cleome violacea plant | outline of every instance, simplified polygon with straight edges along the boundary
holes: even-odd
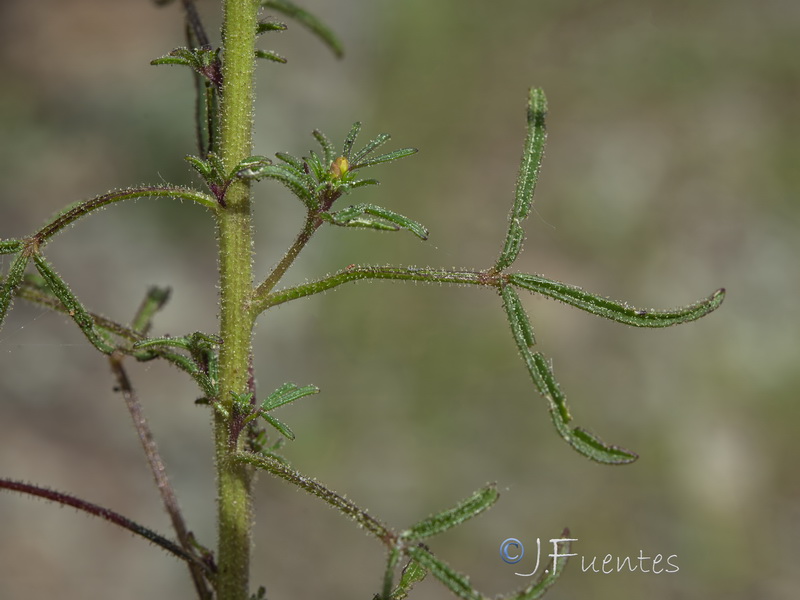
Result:
[[[197,94],[196,119],[198,154],[186,157],[204,186],[195,188],[164,184],[121,189],[73,204],[29,236],[0,240],[0,253],[10,259],[0,285],[0,326],[16,298],[69,315],[95,349],[105,356],[130,413],[177,539],[170,539],[105,508],[49,488],[8,479],[0,480],[3,489],[41,497],[103,518],[144,537],[185,562],[199,599],[238,600],[265,598],[264,587],[250,593],[252,478],[257,470],[265,471],[323,500],[363,527],[386,547],[386,569],[375,599],[396,600],[409,596],[415,583],[427,576],[435,577],[458,598],[486,598],[466,578],[429,550],[424,541],[482,513],[498,500],[498,491],[490,484],[452,507],[404,528],[394,529],[319,482],[295,470],[279,452],[284,441],[296,438],[290,427],[273,416],[274,409],[320,391],[316,386],[287,382],[261,400],[257,395],[251,344],[255,320],[275,306],[359,280],[382,279],[495,287],[517,348],[538,393],[544,398],[556,431],[575,451],[597,462],[617,465],[633,462],[637,455],[576,426],[546,356],[535,350],[534,331],[518,295],[520,289],[548,297],[603,318],[638,327],[664,327],[696,320],[719,307],[726,293],[722,289],[689,306],[673,310],[641,310],[541,276],[512,271],[520,250],[545,147],[547,103],[542,89],[530,89],[527,100],[526,135],[507,232],[494,265],[474,270],[353,265],[306,284],[278,288],[286,272],[320,227],[329,225],[391,231],[406,230],[423,241],[429,234],[423,224],[387,208],[368,203],[348,203],[350,195],[378,182],[361,176],[366,169],[413,155],[412,147],[378,153],[391,137],[385,133],[358,147],[359,122],[338,147],[319,131],[312,132],[319,147],[302,158],[279,152],[272,159],[252,153],[253,82],[256,57],[281,63],[286,59],[271,51],[256,48],[257,39],[266,32],[286,30],[287,24],[259,15],[278,12],[312,31],[339,56],[343,49],[337,38],[318,19],[289,0],[223,0],[222,45],[213,47],[192,0],[181,0],[186,22],[187,44],[152,62],[156,65],[186,65],[192,70]],[[190,332],[182,336],[149,336],[154,318],[169,296],[169,289],[152,287],[129,323],[113,321],[89,310],[55,271],[45,253],[49,241],[73,223],[110,204],[137,198],[172,198],[203,206],[216,220],[219,257],[219,329],[215,332]],[[217,544],[215,551],[194,537],[185,521],[124,364],[128,360],[166,360],[195,380],[202,397],[195,402],[212,412],[218,489]],[[294,242],[265,279],[255,284],[252,267],[252,182],[265,179],[280,181],[302,203],[307,216]],[[562,573],[565,561],[557,560],[532,584],[501,597],[522,600],[541,597]],[[566,540],[560,553],[570,551]]]

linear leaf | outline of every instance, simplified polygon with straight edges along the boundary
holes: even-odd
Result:
[[[215,172],[211,164],[207,161],[199,157],[192,155],[186,155],[184,158],[195,170],[203,179],[209,181],[214,179]]]
[[[110,345],[100,329],[95,326],[94,319],[78,300],[66,284],[56,273],[50,264],[40,254],[34,254],[33,259],[38,270],[52,291],[64,305],[70,315],[90,342],[101,352],[105,354],[113,353],[114,347]]]
[[[427,518],[401,533],[401,537],[411,541],[418,541],[444,532],[477,515],[491,507],[500,497],[495,485],[491,484],[477,491],[451,509],[438,513]]]
[[[451,567],[439,559],[423,546],[412,546],[406,549],[407,554],[423,568],[428,571],[456,595],[465,600],[481,600],[483,596],[473,589],[469,581],[468,577],[456,571]]]
[[[328,213],[327,216],[319,215],[334,224],[342,226],[349,226],[350,222],[359,218],[366,214],[378,217],[401,228],[409,230],[422,240],[426,240],[428,236],[428,231],[423,225],[409,218],[382,207],[369,204],[357,204],[332,213]],[[371,226],[362,223],[360,226]]]
[[[15,253],[21,248],[22,244],[20,240],[12,239],[0,241],[0,255],[9,254]]]
[[[274,21],[263,21],[258,23],[257,28],[257,34],[261,34],[273,31],[284,31],[287,29],[287,25],[285,23]]]
[[[501,271],[511,265],[520,252],[524,241],[524,230],[518,219],[511,217],[509,228],[507,235],[504,241],[504,246],[500,258],[495,266],[496,270]]]
[[[265,59],[274,62],[285,64],[287,63],[287,59],[281,55],[273,51],[257,49],[256,48],[255,53],[256,58]]]
[[[403,148],[365,160],[358,160],[354,158],[355,165],[351,165],[351,170],[388,162],[412,155],[419,151],[415,148]]]
[[[521,331],[515,332],[514,336],[520,335],[529,349],[536,344],[533,329],[522,304],[519,297],[511,286],[501,286],[501,295],[507,312],[513,312],[515,316],[514,320],[509,319],[512,328],[518,327]]]
[[[3,322],[11,303],[14,294],[22,282],[24,273],[30,257],[22,250],[16,256],[9,269],[7,276],[0,284],[0,329],[2,329]]]
[[[332,31],[316,17],[307,11],[301,8],[289,0],[262,0],[262,6],[266,8],[272,8],[293,19],[308,29],[327,45],[337,58],[341,58],[344,53],[342,44]]]
[[[569,424],[572,419],[564,396],[545,357],[540,353],[531,353],[528,333],[532,334],[531,325],[519,302],[516,292],[508,286],[503,286],[502,291],[504,305],[514,338],[521,356],[538,391],[548,401],[551,417],[558,432],[564,440],[580,453],[595,461],[607,464],[623,464],[632,462],[638,458],[636,454],[621,447],[605,444],[598,438],[582,429],[570,429]]]
[[[343,146],[343,150],[342,155],[349,160],[351,156],[352,148],[359,133],[361,128],[361,122],[355,122],[352,127],[345,139]]]
[[[416,561],[411,559],[401,572],[401,577],[397,586],[390,596],[390,600],[404,600],[413,586],[417,583],[423,581],[428,572]]]
[[[292,169],[292,167],[280,165],[266,165],[254,170],[246,170],[241,172],[241,176],[245,178],[260,180],[265,178],[277,180],[283,184],[309,208],[316,208],[316,200],[307,187],[307,181],[302,177],[297,175]]]
[[[547,102],[543,91],[538,88],[532,88],[529,92],[527,111],[527,132],[524,149],[516,184],[514,205],[510,217],[510,224],[503,250],[495,265],[496,271],[502,271],[515,261],[520,251],[522,238],[521,223],[529,214],[532,206],[533,196],[543,156],[546,137],[545,119],[547,111]]]
[[[342,187],[349,191],[357,188],[362,187],[373,185],[379,185],[379,181],[374,179],[361,179],[348,182]]]
[[[267,397],[262,404],[261,409],[265,411],[270,411],[276,408],[292,402],[303,397],[319,393],[320,389],[314,385],[308,385],[300,387],[292,383],[285,383]]]
[[[303,170],[303,162],[302,160],[287,153],[283,152],[276,152],[276,157],[290,165],[296,169],[300,172],[304,171]]]
[[[272,161],[267,157],[259,155],[254,155],[246,158],[239,162],[232,171],[230,177],[236,176],[241,172],[246,170],[249,171],[254,171],[262,167],[271,165]]]
[[[260,414],[265,420],[283,435],[287,438],[293,441],[295,439],[295,435],[293,431],[286,424],[274,417],[262,411]]]
[[[145,335],[151,327],[152,320],[156,313],[161,310],[168,300],[171,294],[171,288],[167,287],[161,288],[157,286],[150,286],[131,323],[132,329],[138,333]]]
[[[325,164],[329,165],[335,160],[335,151],[333,145],[324,133],[316,129],[311,133],[319,143],[323,150],[323,153]]]
[[[307,158],[305,163],[311,170],[317,181],[323,182],[328,174],[330,165],[323,165],[322,161],[316,153],[312,150]]]
[[[349,160],[354,164],[358,164],[360,160],[387,142],[391,138],[390,134],[382,133],[372,140],[371,140]]]
[[[192,67],[195,65],[190,59],[183,56],[175,55],[166,55],[161,57],[151,60],[150,64],[155,66],[160,65],[184,65]]]
[[[335,223],[338,225],[348,227],[356,227],[372,229],[382,231],[397,231],[401,228],[395,225],[387,223],[380,219],[373,217],[368,217],[360,216],[349,220],[345,223]]]
[[[670,326],[699,319],[719,307],[724,299],[725,289],[719,289],[707,298],[686,306],[671,310],[643,310],[590,293],[578,287],[551,280],[533,274],[510,274],[508,278],[509,283],[563,302],[590,313],[618,322],[634,326],[654,328]]]

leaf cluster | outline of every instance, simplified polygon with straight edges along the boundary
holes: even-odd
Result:
[[[239,177],[252,180],[273,179],[283,184],[304,204],[310,215],[317,219],[339,226],[390,230],[407,229],[421,239],[427,239],[427,229],[419,223],[388,209],[370,204],[357,204],[335,211],[330,210],[336,200],[358,188],[377,185],[378,180],[358,178],[357,171],[368,167],[389,162],[415,154],[417,150],[413,148],[404,148],[377,155],[372,154],[392,138],[389,134],[381,134],[357,151],[352,150],[361,128],[361,122],[355,122],[338,152],[328,138],[318,130],[312,132],[321,149],[319,154],[312,149],[308,156],[297,157],[285,152],[275,153],[281,164],[268,164],[264,162],[238,170]]]

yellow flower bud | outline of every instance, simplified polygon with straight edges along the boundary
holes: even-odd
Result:
[[[348,171],[349,167],[349,163],[346,157],[340,156],[334,160],[330,167],[330,171],[334,177],[334,178],[338,179],[345,175]]]

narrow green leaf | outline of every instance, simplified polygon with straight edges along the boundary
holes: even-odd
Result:
[[[373,185],[379,185],[379,181],[372,179],[361,179],[348,182],[341,187],[345,188],[348,191],[362,187]]]
[[[12,239],[0,241],[0,255],[10,254],[15,253],[21,248],[22,244],[20,240]]]
[[[511,217],[508,231],[504,242],[504,246],[500,258],[495,265],[495,270],[501,271],[511,265],[519,254],[522,248],[524,240],[524,229],[516,218]]]
[[[308,385],[300,387],[292,383],[285,383],[267,397],[261,405],[261,409],[265,411],[269,411],[309,395],[317,394],[320,390],[316,385]]]
[[[281,55],[273,51],[264,50],[256,49],[255,54],[256,58],[266,59],[267,60],[278,63],[285,64],[287,63],[287,59]]]
[[[188,155],[183,158],[191,165],[204,181],[208,182],[214,180],[214,170],[211,164],[207,161],[199,157],[192,155]]]
[[[491,484],[474,493],[451,509],[436,514],[426,518],[400,534],[402,538],[411,541],[418,541],[444,532],[477,515],[491,507],[500,497],[495,485]]]
[[[392,161],[408,156],[410,156],[418,152],[418,150],[414,148],[404,148],[395,151],[364,160],[355,160],[356,164],[350,166],[351,170],[362,168]]]
[[[105,354],[110,354],[114,351],[114,347],[110,345],[100,329],[96,327],[93,318],[77,299],[66,284],[56,273],[50,264],[40,254],[34,254],[33,259],[37,269],[53,292],[64,305],[70,315],[90,342],[101,352]]]
[[[276,152],[276,157],[298,170],[298,172],[303,172],[303,164],[304,164],[302,160],[287,153],[281,152]]]
[[[295,440],[295,435],[293,431],[286,424],[274,417],[262,411],[260,414],[265,420],[283,435],[287,438],[293,441]]]
[[[428,236],[428,231],[423,225],[409,218],[382,207],[369,204],[358,204],[340,210],[321,217],[336,225],[345,226],[350,226],[350,223],[360,218],[364,215],[371,215],[382,219],[401,228],[409,230],[422,240],[426,240]],[[362,220],[361,222],[356,221],[356,226],[374,226]]]
[[[513,214],[517,219],[524,220],[529,214],[531,209],[533,197],[543,157],[546,138],[546,131],[545,122],[547,111],[547,103],[544,93],[541,89],[535,88],[530,90],[527,113],[527,124],[528,128],[523,157],[521,164],[516,187]]]
[[[226,173],[225,166],[223,162],[221,157],[217,154],[213,152],[209,152],[207,156],[207,160],[210,165],[215,178],[217,178],[221,183],[226,177]]]
[[[510,274],[508,278],[509,283],[560,301],[595,315],[633,326],[654,328],[671,326],[699,319],[719,307],[724,299],[725,289],[719,289],[707,298],[686,306],[671,310],[643,310],[590,293],[577,287],[529,274]]]
[[[350,162],[357,165],[361,159],[365,157],[378,148],[386,143],[391,137],[388,133],[382,133],[372,140],[371,140],[359,151],[350,159]]]
[[[287,29],[287,25],[285,23],[274,21],[263,21],[258,23],[257,28],[257,34],[260,35],[268,32],[277,31],[284,31]]]
[[[311,133],[319,143],[323,151],[324,163],[330,167],[335,158],[335,150],[333,145],[324,133],[316,129]]]
[[[607,444],[594,434],[580,427],[575,427],[572,431],[573,440],[569,443],[581,453],[595,461],[606,464],[619,465],[632,463],[638,459],[638,454],[620,446]]]
[[[350,161],[351,156],[352,148],[359,133],[361,128],[361,122],[357,122],[353,124],[353,125],[346,138],[344,142],[343,147],[342,155]]]
[[[607,464],[623,464],[635,461],[638,457],[635,453],[620,447],[603,443],[600,439],[581,429],[570,429],[568,425],[572,419],[564,396],[545,357],[540,353],[531,353],[529,342],[532,340],[532,328],[515,292],[508,286],[502,286],[501,291],[504,302],[504,306],[518,350],[539,393],[548,401],[551,417],[558,432],[564,440],[580,453],[595,461]]]
[[[159,65],[183,65],[187,66],[194,67],[193,62],[185,57],[181,56],[170,55],[167,55],[151,60],[150,65],[156,66]]]
[[[556,381],[551,368],[547,360],[542,354],[537,352],[531,354],[532,364],[536,374],[535,380],[540,388],[540,392],[552,402],[551,409],[554,419],[557,419],[557,425],[562,424],[567,425],[572,419],[569,409],[566,403],[566,399],[557,381]]]
[[[527,114],[527,133],[515,191],[515,199],[510,218],[509,230],[505,241],[503,250],[495,265],[496,271],[502,271],[515,261],[521,249],[521,242],[523,235],[521,228],[521,223],[529,214],[532,206],[533,196],[543,156],[546,137],[545,119],[547,111],[547,105],[545,95],[541,89],[534,88],[529,91]]]
[[[0,285],[0,330],[8,310],[11,304],[13,296],[23,280],[23,276],[29,260],[29,256],[22,250],[15,257],[10,267],[7,275]]]
[[[293,19],[308,29],[327,45],[337,58],[343,57],[343,46],[335,34],[316,17],[307,11],[301,8],[289,0],[262,0],[261,5],[266,8],[272,8]]]
[[[520,332],[515,332],[514,336],[520,335],[524,341],[525,345],[530,348],[536,344],[533,329],[518,295],[514,289],[510,286],[502,286],[500,291],[507,312],[514,313],[515,318],[509,320],[512,328],[518,327]]]
[[[233,391],[229,391],[232,399],[232,405],[237,408],[241,412],[246,412],[250,411],[253,405],[252,402],[253,394],[249,392],[237,393]]]
[[[151,327],[152,320],[155,314],[165,305],[169,298],[171,293],[171,288],[167,287],[162,288],[155,286],[148,287],[145,297],[139,307],[134,318],[131,323],[132,329],[140,334],[145,335]]]
[[[546,360],[539,352],[533,355],[535,367],[538,371],[538,377],[544,380],[548,397],[552,400],[551,407],[551,417],[558,432],[576,451],[593,460],[600,463],[617,465],[631,463],[638,459],[638,454],[619,446],[606,444],[598,437],[581,428],[576,427],[571,430],[568,425],[571,419],[564,395],[561,391]]]
[[[395,225],[387,223],[380,219],[373,217],[360,216],[349,220],[345,223],[334,223],[337,225],[347,227],[354,227],[372,229],[382,231],[397,231],[401,228]]]
[[[266,165],[254,170],[248,170],[242,171],[240,175],[244,178],[251,179],[260,180],[265,178],[277,180],[283,184],[308,207],[311,208],[316,206],[316,200],[306,186],[307,182],[303,177],[299,176],[289,167],[281,165]]]
[[[427,576],[427,571],[416,561],[411,559],[403,569],[401,573],[401,577],[397,586],[390,596],[390,600],[403,600],[407,598],[408,594],[415,584],[422,581]]]
[[[322,161],[316,153],[312,150],[306,160],[306,164],[313,174],[317,181],[324,181],[329,171],[329,165],[323,165]]]
[[[472,587],[467,576],[457,572],[448,565],[436,557],[423,545],[413,546],[406,549],[407,554],[423,568],[428,571],[456,595],[465,600],[482,600],[482,596],[475,590]]]
[[[272,164],[272,160],[267,157],[258,155],[254,155],[246,158],[239,162],[234,168],[231,173],[230,178],[237,176],[242,177],[241,172],[247,172],[247,173],[256,171],[262,167],[268,166]]]

